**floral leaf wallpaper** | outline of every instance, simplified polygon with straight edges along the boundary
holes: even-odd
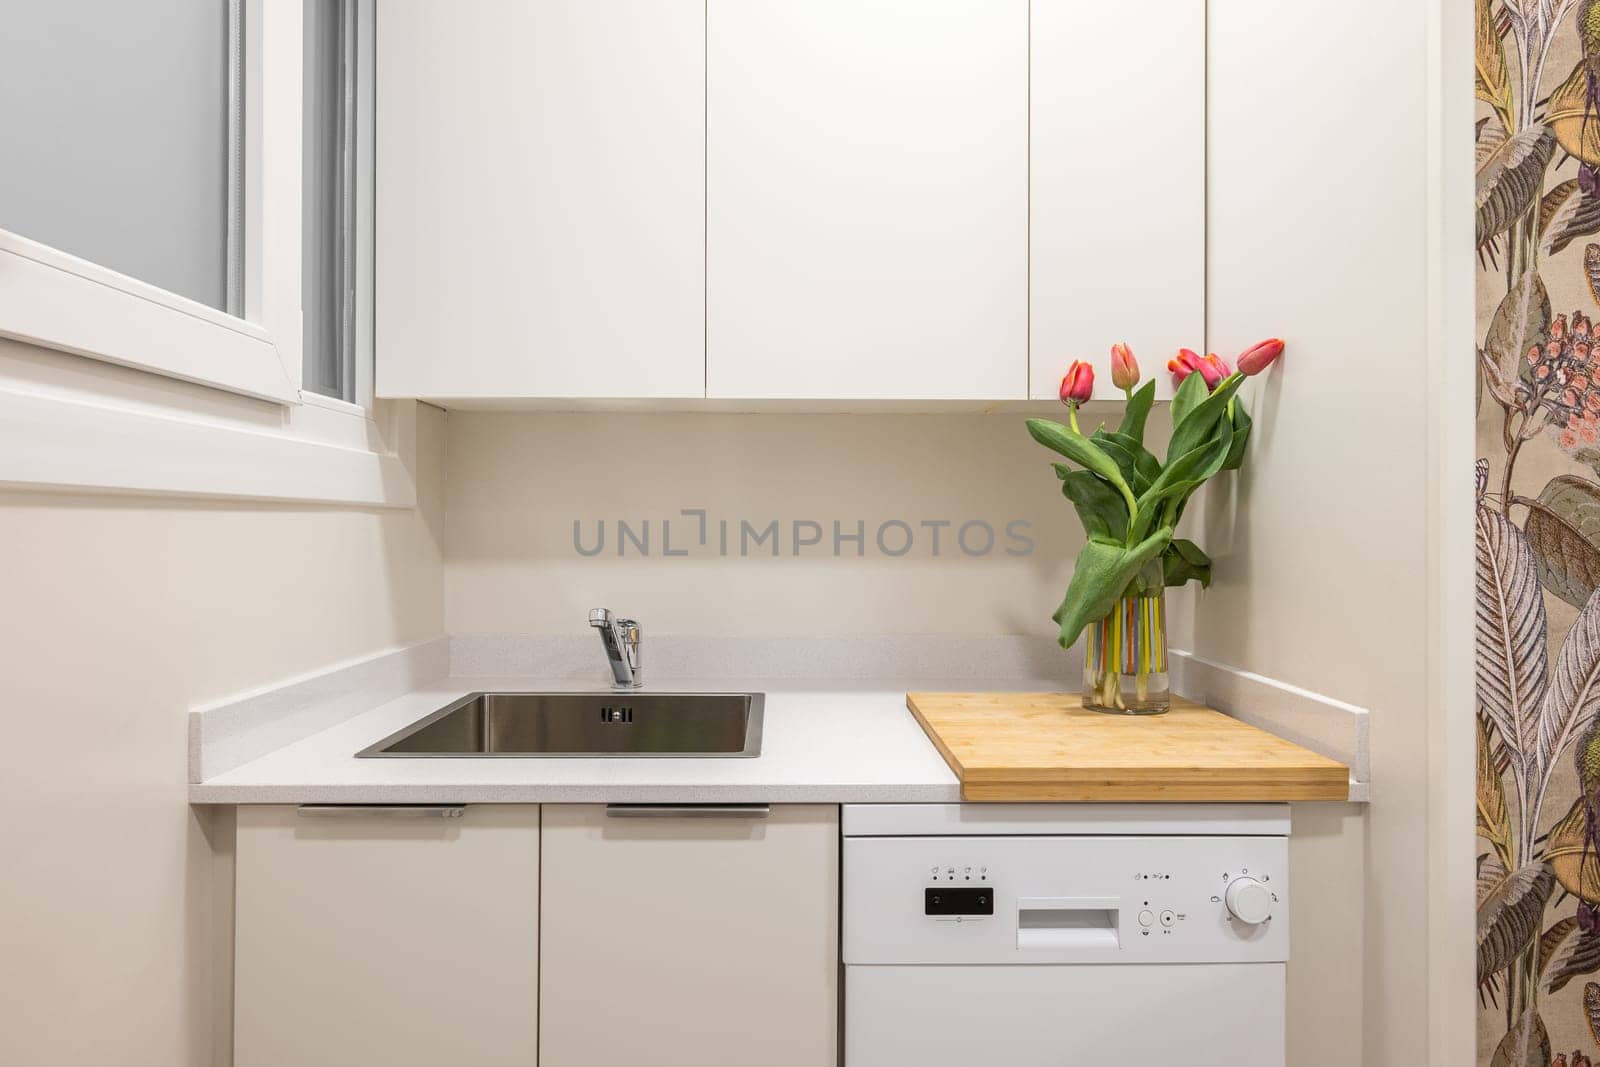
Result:
[[[1600,0],[1475,0],[1475,37],[1478,434],[1476,567],[1478,918],[1477,922],[1478,1062],[1489,1067],[1591,1067],[1600,1057],[1600,327]]]

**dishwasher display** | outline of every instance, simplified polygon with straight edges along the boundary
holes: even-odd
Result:
[[[932,916],[984,916],[994,914],[992,889],[986,888],[944,888],[932,887],[924,890],[924,914]]]

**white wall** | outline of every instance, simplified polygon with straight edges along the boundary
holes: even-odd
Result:
[[[444,414],[424,407],[419,414],[418,509],[364,511],[0,491],[0,713],[5,727],[0,759],[0,1027],[0,1063],[148,1067],[216,1063],[213,989],[226,987],[211,958],[213,854],[208,819],[186,803],[186,714],[191,707],[437,634],[442,620],[440,451]]]
[[[1324,1041],[1295,1064],[1413,1065],[1427,1060],[1429,661],[1427,523],[1431,461],[1428,444],[1429,255],[1429,57],[1424,2],[1354,0],[1309,19],[1302,8],[1269,0],[1232,0],[1210,6],[1208,330],[1211,344],[1226,355],[1267,334],[1281,333],[1290,344],[1281,367],[1255,395],[1256,428],[1248,470],[1234,485],[1209,494],[1198,537],[1217,559],[1216,584],[1195,608],[1193,646],[1199,653],[1366,707],[1372,714],[1373,797],[1362,847],[1350,843],[1316,891],[1351,944],[1365,944],[1364,960],[1350,949],[1320,974],[1296,971],[1356,1017],[1345,1027],[1301,1013]]]

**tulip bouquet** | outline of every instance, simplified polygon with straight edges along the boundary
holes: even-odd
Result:
[[[1125,394],[1124,414],[1114,431],[1103,426],[1087,436],[1079,432],[1078,408],[1093,396],[1094,370],[1088,362],[1074,361],[1062,381],[1060,399],[1068,408],[1068,424],[1038,418],[1026,422],[1032,438],[1076,465],[1052,464],[1089,537],[1056,615],[1061,646],[1069,648],[1088,627],[1084,705],[1099,710],[1128,713],[1158,713],[1167,710],[1164,588],[1196,580],[1209,585],[1212,561],[1193,542],[1173,535],[1190,497],[1212,475],[1241,467],[1252,421],[1236,394],[1246,378],[1261,373],[1282,355],[1284,342],[1271,338],[1240,354],[1235,371],[1221,358],[1184,349],[1167,364],[1177,386],[1171,405],[1172,433],[1163,462],[1144,446],[1145,425],[1154,400],[1155,381],[1139,386],[1140,371],[1133,353],[1124,343],[1111,348],[1111,379]]]

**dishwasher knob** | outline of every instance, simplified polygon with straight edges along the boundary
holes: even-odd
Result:
[[[1253,878],[1243,877],[1233,880],[1227,887],[1225,898],[1227,910],[1233,918],[1245,924],[1256,925],[1267,921],[1272,915],[1273,895],[1265,885]]]

